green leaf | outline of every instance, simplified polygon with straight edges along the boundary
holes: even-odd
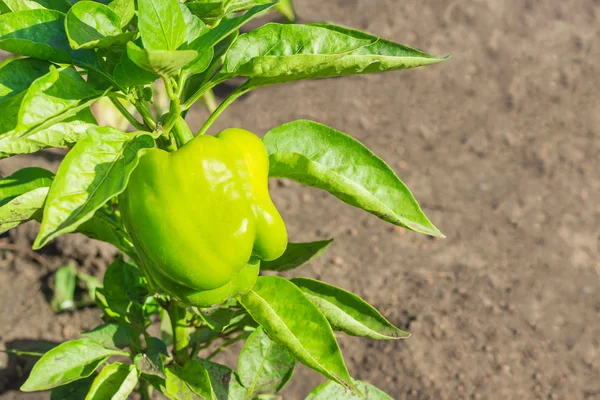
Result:
[[[55,10],[63,12],[67,12],[71,5],[67,1],[63,0],[0,0],[0,3],[4,3],[10,11],[14,12],[37,9],[48,9]]]
[[[182,368],[175,365],[169,366],[166,370],[166,394],[169,398],[174,400],[211,399],[215,399],[209,374],[205,367],[198,360],[188,360]]]
[[[29,135],[48,126],[44,124],[50,121],[54,123],[61,121],[52,118],[63,115],[65,119],[73,115],[83,107],[87,108],[90,100],[95,101],[102,96],[102,92],[97,91],[86,82],[73,67],[57,69],[51,66],[49,73],[36,80],[30,87],[24,97],[19,112],[17,125],[14,132],[19,136]]]
[[[223,332],[227,328],[242,321],[248,314],[244,310],[229,308],[224,308],[220,307],[213,310],[204,310],[200,311],[200,315],[204,322],[213,330],[219,332]]]
[[[5,232],[19,225],[37,217],[42,210],[49,188],[47,187],[40,187],[14,198],[0,207],[0,234]]]
[[[291,379],[296,363],[296,359],[282,346],[276,343],[270,339],[263,329],[259,327],[248,337],[239,357],[238,370],[241,381],[248,391],[248,397],[263,393],[275,393],[281,390],[287,382]]]
[[[3,116],[5,116],[3,102],[7,99],[24,94],[34,81],[48,73],[50,68],[51,64],[45,61],[29,58],[23,58],[19,59],[10,59],[0,65],[0,107],[3,111]]]
[[[75,309],[75,294],[77,275],[75,265],[68,265],[58,269],[55,274],[55,280],[53,296],[51,303],[53,310],[58,313],[63,311]]]
[[[349,391],[342,386],[332,381],[330,381],[315,388],[306,398],[306,400],[335,400],[339,399],[350,400],[362,400],[366,399],[371,400],[393,400],[393,398],[374,386],[368,383],[356,380],[354,380],[355,384],[365,396],[359,396],[354,393]]]
[[[199,362],[205,367],[208,372],[211,384],[216,400],[241,400],[247,398],[247,392],[240,382],[238,377],[233,370],[223,365],[200,359]]]
[[[144,85],[152,83],[159,79],[158,75],[140,67],[133,62],[128,56],[127,52],[123,52],[119,64],[115,67],[114,76],[116,83],[125,88]]]
[[[65,342],[52,349],[43,355],[34,366],[27,381],[22,385],[21,390],[27,392],[51,389],[55,387],[69,383],[90,376],[97,368],[101,364],[112,355],[127,355],[127,353],[115,350],[107,349],[91,339],[81,339]]]
[[[91,219],[85,222],[77,228],[76,232],[81,233],[93,239],[102,241],[113,245],[126,254],[131,255],[135,253],[133,245],[119,218],[115,213],[110,213],[103,209],[99,209]]]
[[[136,356],[134,361],[137,369],[142,373],[146,375],[160,377],[158,378],[165,379],[166,376],[165,373],[163,356],[161,351],[156,348],[151,348],[144,354],[141,353]]]
[[[403,69],[436,63],[445,60],[422,52],[360,32],[329,25],[312,25],[268,24],[260,28],[240,36],[229,52],[221,74],[228,76],[245,76],[251,78],[254,87],[296,80],[362,74]]]
[[[114,0],[107,5],[116,13],[116,14],[120,16],[120,27],[126,27],[135,15],[135,5],[134,0]]]
[[[289,243],[285,252],[280,258],[272,261],[261,261],[261,271],[275,271],[282,272],[292,270],[301,266],[320,256],[329,246],[333,242],[333,238],[328,240],[304,243]]]
[[[0,180],[0,207],[15,198],[36,189],[46,187],[50,187],[54,176],[53,173],[44,169],[35,167],[28,167],[20,170],[5,178]]]
[[[185,42],[187,32],[184,18],[177,0],[138,0],[138,26],[145,49],[150,50],[175,51]]]
[[[352,390],[354,387],[343,360],[342,355],[332,330],[327,320],[310,300],[293,284],[282,277],[274,276],[260,276],[254,289],[239,298],[240,303],[246,308],[255,321],[259,324],[271,338],[288,349],[299,361],[328,378],[336,381]]]
[[[93,64],[96,59],[94,53],[88,50],[76,50],[71,49],[65,30],[64,24],[65,14],[58,11],[43,9],[35,9],[0,15],[0,49],[13,53],[59,63],[70,63],[77,62],[83,64]]]
[[[107,348],[120,349],[127,347],[133,342],[134,333],[130,327],[117,323],[108,323],[99,326],[88,332],[82,333],[82,336],[93,340]]]
[[[304,278],[295,278],[290,281],[302,290],[307,297],[314,303],[325,316],[333,328],[354,336],[366,337],[377,340],[403,339],[410,337],[410,333],[398,329],[386,319],[374,308],[355,294],[331,285],[315,280]]]
[[[195,1],[187,2],[186,5],[194,14],[200,18],[207,24],[212,27],[216,27],[224,17],[232,13],[244,11],[252,8],[256,6],[271,3],[275,3],[271,0],[197,0]]]
[[[177,74],[182,68],[196,59],[199,54],[194,50],[176,50],[172,51],[166,50],[146,50],[139,47],[133,42],[127,43],[127,54],[129,59],[138,66],[148,71],[154,72],[159,75],[173,76]]]
[[[140,270],[132,264],[119,258],[108,267],[104,277],[104,286],[102,293],[107,306],[118,315],[122,317],[121,319],[128,323],[139,326],[145,326],[143,311],[143,306],[149,294],[147,283]]]
[[[294,10],[292,2],[292,0],[280,0],[278,4],[277,5],[277,10],[286,18],[291,22],[293,22],[296,20],[296,16]]]
[[[45,204],[44,215],[38,236],[34,244],[34,248],[40,248],[59,235],[73,231],[80,225],[90,219],[99,208],[111,198],[121,193],[127,185],[130,174],[137,165],[141,150],[154,147],[154,142],[150,134],[124,133],[109,127],[89,129],[87,137],[77,143],[61,163]]]
[[[114,363],[104,367],[95,379],[87,396],[88,400],[103,400],[107,399],[118,400],[126,400],[134,389],[138,381],[137,371],[132,364]]]
[[[326,190],[348,204],[365,210],[390,223],[433,236],[443,237],[442,233],[429,221],[408,189],[385,162],[377,157],[365,146],[350,136],[321,124],[312,121],[298,120],[273,129],[264,136],[263,140],[270,156],[270,176],[288,178],[304,184]]]
[[[96,121],[88,106],[72,116],[67,118],[62,121],[58,121],[62,116],[55,117],[50,119],[45,123],[37,127],[23,133],[13,131],[4,135],[0,135],[0,159],[6,158],[19,154],[30,154],[46,148],[57,147],[70,147],[87,136],[87,130],[97,126]],[[67,113],[71,113],[70,109]]]
[[[85,400],[86,397],[97,374],[93,374],[89,376],[89,377],[72,382],[68,384],[57,387],[53,389],[50,395],[50,400]]]
[[[104,48],[116,45],[124,45],[129,41],[134,39],[137,33],[133,32],[127,32],[123,33],[121,29],[121,17],[111,8],[102,4],[91,1],[83,1],[75,4],[66,15],[65,26],[70,45],[74,49]]]
[[[189,44],[191,43],[209,31],[209,29],[204,22],[193,14],[191,12],[183,3],[179,4],[185,23],[186,27],[186,32],[185,43]]]

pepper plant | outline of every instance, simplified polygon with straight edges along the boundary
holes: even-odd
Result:
[[[215,136],[205,134],[223,111],[241,95],[262,87],[300,80],[392,71],[437,63],[444,59],[360,31],[329,24],[269,23],[241,35],[240,28],[252,19],[276,10],[293,20],[291,1],[253,0],[0,0],[0,48],[17,55],[0,65],[0,159],[57,147],[71,147],[55,174],[41,168],[25,168],[0,180],[0,232],[6,231],[32,219],[41,223],[33,248],[41,248],[60,235],[75,231],[113,245],[121,252],[105,273],[102,286],[95,289],[95,301],[102,313],[103,324],[42,354],[21,389],[27,391],[52,390],[51,399],[125,399],[135,392],[147,400],[157,391],[171,399],[271,399],[288,382],[298,361],[329,379],[310,394],[309,399],[390,398],[370,384],[351,379],[333,331],[380,340],[394,340],[409,337],[362,299],[338,287],[308,278],[286,279],[276,274],[294,269],[322,253],[332,241],[288,243],[286,227],[269,196],[268,177],[287,178],[325,191],[394,225],[432,236],[443,236],[421,210],[411,193],[387,164],[354,138],[318,122],[299,120],[271,129],[262,139],[243,129],[228,129]],[[212,113],[195,136],[184,119],[195,102],[211,103],[213,87],[240,76],[245,79]],[[131,127],[100,126],[89,107],[99,101],[109,101]],[[223,348],[244,341],[236,371],[211,360]],[[169,104],[162,112],[157,97],[164,90]]]

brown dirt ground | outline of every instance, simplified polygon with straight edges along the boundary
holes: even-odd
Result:
[[[337,238],[327,255],[293,274],[314,277],[356,292],[378,307],[394,323],[414,333],[407,341],[378,342],[339,336],[352,376],[374,383],[398,399],[600,399],[600,180],[597,173],[600,150],[600,22],[599,0],[523,1],[495,0],[459,1],[338,0],[334,1],[295,0],[299,15],[306,21],[327,20],[361,29],[438,54],[453,53],[451,62],[413,71],[291,84],[262,89],[239,101],[224,114],[214,129],[237,125],[259,132],[298,118],[313,119],[353,135],[369,146],[395,169],[449,239],[441,241],[396,229],[374,217],[347,206],[326,193],[286,182],[273,182],[273,196],[288,224],[292,241]],[[55,316],[42,295],[48,273],[63,263],[75,262],[85,270],[102,273],[112,249],[73,235],[60,239],[40,253],[45,262],[27,250],[38,227],[28,224],[1,238],[0,277],[0,346],[26,347],[39,340],[60,341],[73,338],[97,322],[97,309]],[[48,394],[21,394],[15,391],[29,364],[25,359],[0,355],[0,399],[44,399]],[[300,367],[292,383],[284,390],[285,398],[302,399],[322,378]],[[0,174],[4,175],[31,163],[55,169],[59,154],[48,153],[35,157],[0,161]],[[200,109],[191,118],[196,127],[207,114]],[[223,362],[235,363],[232,352],[223,356]]]

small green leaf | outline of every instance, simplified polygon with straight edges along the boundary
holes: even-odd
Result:
[[[243,320],[248,314],[243,309],[223,308],[221,307],[214,310],[202,310],[200,313],[202,319],[213,331],[222,332],[227,328]]]
[[[410,333],[398,329],[386,319],[374,308],[362,299],[350,292],[319,281],[305,278],[295,278],[290,281],[302,290],[307,297],[316,305],[329,321],[333,329],[340,330],[350,335],[365,337],[377,340],[404,339],[410,337]]]
[[[48,187],[40,187],[14,198],[0,207],[0,234],[5,232],[40,215],[49,189]]]
[[[245,76],[251,78],[253,87],[305,79],[321,78],[397,70],[437,63],[446,59],[429,55],[402,45],[387,41],[364,33],[330,25],[268,24],[260,28],[240,36],[229,52],[221,74],[228,76]]]
[[[175,365],[169,366],[166,370],[166,394],[170,399],[177,400],[210,399],[216,399],[215,395],[212,388],[209,374],[205,367],[198,360],[189,360],[182,368]]]
[[[239,378],[233,370],[223,365],[211,362],[207,360],[200,359],[199,361],[205,368],[208,372],[211,384],[216,400],[241,400],[247,398],[247,392],[240,382]]]
[[[75,293],[77,281],[77,275],[75,265],[68,265],[58,269],[55,274],[55,280],[53,296],[51,303],[53,310],[58,313],[63,311],[75,309]]]
[[[203,35],[207,33],[209,29],[204,22],[193,14],[191,12],[183,3],[179,4],[185,22],[186,28],[186,32],[185,43],[189,44]]]
[[[53,117],[66,112],[80,105],[90,99],[98,99],[103,94],[94,89],[83,80],[76,70],[71,67],[58,69],[51,67],[50,72],[37,80],[30,86],[22,102],[17,126],[15,132],[19,134],[23,134],[30,130],[39,126]]]
[[[433,236],[443,237],[442,233],[429,221],[408,189],[385,162],[376,156],[365,146],[350,136],[321,124],[312,121],[298,120],[273,129],[264,136],[263,140],[270,156],[270,176],[288,178],[304,184],[326,190],[348,204],[363,209],[390,223]]]
[[[253,396],[263,393],[275,393],[281,390],[284,386],[292,377],[296,362],[294,356],[287,351],[284,347],[272,341],[260,326],[249,336],[239,356],[238,369],[240,379],[248,391],[248,396]]]
[[[278,4],[277,5],[277,10],[286,18],[291,22],[293,22],[296,20],[296,16],[294,10],[292,2],[292,0],[280,0]]]
[[[393,398],[374,386],[368,383],[356,380],[354,380],[355,384],[365,396],[359,396],[354,393],[349,391],[342,386],[332,381],[330,381],[315,388],[306,398],[306,400],[335,400],[339,399],[350,400],[393,400]]]
[[[55,387],[69,383],[76,380],[88,377],[109,357],[113,355],[128,355],[122,352],[105,348],[98,343],[90,339],[80,339],[71,341],[65,342],[52,349],[43,355],[34,366],[27,381],[22,385],[21,390],[27,392],[51,389]]]
[[[145,326],[143,311],[143,306],[149,294],[147,283],[140,270],[132,264],[119,258],[108,267],[104,277],[104,286],[102,293],[107,306],[115,313],[120,316],[122,320],[128,323],[139,326]]]
[[[0,15],[0,49],[13,53],[59,63],[70,63],[77,62],[83,64],[92,64],[96,62],[96,56],[89,50],[76,50],[71,49],[65,30],[64,24],[65,14],[58,11],[43,9],[33,9]]]
[[[92,339],[107,348],[121,349],[127,347],[132,343],[134,334],[130,327],[117,323],[108,323],[99,326],[88,332],[82,333],[82,337]]]
[[[299,361],[330,379],[334,380],[351,389],[355,389],[343,360],[342,355],[332,330],[327,320],[310,300],[293,284],[284,278],[276,276],[260,276],[254,289],[239,298],[240,303],[246,308],[255,321],[259,324],[272,339],[287,348]]]
[[[60,386],[53,389],[50,395],[50,400],[85,400],[87,395],[96,376],[96,374],[89,375],[89,377],[75,381],[65,385]]]
[[[150,50],[175,51],[185,42],[186,34],[186,26],[184,18],[180,8],[178,0],[138,0],[138,26],[145,49]]]
[[[107,399],[118,400],[126,400],[134,389],[138,381],[137,371],[132,364],[114,363],[105,366],[95,379],[86,398],[90,400],[103,400]]]
[[[34,167],[28,167],[20,170],[7,177],[0,180],[0,206],[19,196],[39,188],[50,186],[54,177],[53,173],[45,169]]]
[[[114,212],[110,214],[107,210],[100,208],[91,219],[78,226],[76,231],[85,235],[93,239],[99,240],[113,245],[118,249],[130,256],[135,253],[133,245],[119,218]]]
[[[28,10],[41,9],[48,9],[55,10],[63,12],[67,12],[71,5],[65,0],[0,0],[0,3],[4,3],[10,11],[15,12]]]
[[[161,75],[172,76],[177,74],[182,68],[196,59],[199,54],[194,50],[176,50],[172,51],[166,50],[146,50],[139,47],[133,42],[127,43],[127,54],[129,59],[138,66],[148,71]]]
[[[105,203],[122,192],[126,187],[130,174],[137,165],[138,159],[142,150],[154,147],[154,142],[150,134],[124,133],[109,127],[89,129],[87,137],[77,143],[67,155],[61,164],[51,188],[45,205],[43,218],[39,233],[33,248],[40,248],[59,235],[73,231],[80,225],[93,217],[94,213]]]
[[[96,121],[87,104],[97,100],[95,99],[85,103],[86,108],[76,111],[81,106],[77,106],[75,115],[68,117],[61,121],[59,121],[64,115],[51,118],[46,122],[23,133],[13,131],[4,135],[0,135],[0,160],[18,154],[30,154],[46,148],[59,147],[70,147],[87,136],[87,130],[97,126]],[[70,113],[72,109],[66,112],[65,114]],[[16,120],[13,126],[13,129],[16,125]]]
[[[70,44],[73,49],[105,48],[115,45],[123,45],[135,38],[136,32],[127,32],[123,33],[121,29],[121,17],[109,7],[102,4],[91,1],[83,1],[75,4],[69,11],[66,16],[65,25],[66,31]]]
[[[165,380],[166,374],[165,376],[164,361],[161,353],[155,348],[149,350],[144,354],[141,353],[136,356],[134,361],[137,369],[142,373],[146,375],[158,377]]]
[[[152,83],[160,77],[156,74],[136,65],[128,56],[127,52],[123,52],[120,62],[115,66],[114,76],[116,83],[125,88],[144,85]]]
[[[116,14],[120,16],[120,27],[126,27],[135,15],[135,5],[134,0],[112,0],[108,5]]]
[[[51,64],[45,61],[29,58],[22,58],[18,59],[10,59],[0,65],[0,106],[3,110],[5,116],[3,102],[12,97],[24,94],[34,81],[39,78],[48,73],[50,68]]]
[[[270,4],[268,3],[274,4],[273,0],[197,0],[193,1],[189,1],[185,4],[194,14],[200,18],[207,24],[212,27],[217,27],[223,18],[233,13],[245,11],[259,5]]]
[[[261,261],[261,271],[275,271],[282,272],[292,270],[301,266],[320,256],[329,246],[333,242],[333,238],[328,240],[304,243],[289,243],[285,252],[280,258],[272,261]]]

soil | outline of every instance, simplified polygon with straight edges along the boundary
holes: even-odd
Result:
[[[314,277],[353,291],[378,307],[392,322],[414,334],[409,340],[388,342],[339,337],[350,372],[355,378],[372,382],[397,399],[600,399],[600,181],[597,170],[600,153],[600,2],[596,0],[535,1],[482,0],[476,1],[294,0],[302,21],[329,21],[358,28],[438,54],[453,53],[451,61],[433,67],[375,75],[288,84],[261,89],[237,102],[223,114],[213,130],[237,125],[260,133],[300,117],[318,121],[355,136],[392,166],[448,238],[440,241],[393,227],[322,192],[285,181],[272,182],[273,198],[286,219],[293,242],[336,238],[326,255],[290,275]],[[0,347],[29,348],[73,338],[99,321],[97,308],[55,316],[43,295],[54,269],[71,261],[87,272],[101,274],[114,253],[111,248],[75,235],[64,236],[37,254],[28,250],[38,226],[29,223],[0,238]],[[0,355],[0,399],[47,399],[49,394],[22,394],[16,391],[32,362],[26,358]],[[32,163],[55,169],[62,153],[54,151],[0,161],[1,176]],[[322,378],[300,366],[294,379],[283,392],[286,399],[302,399]],[[189,119],[196,128],[207,114],[199,108]],[[219,359],[235,366],[234,351]]]

